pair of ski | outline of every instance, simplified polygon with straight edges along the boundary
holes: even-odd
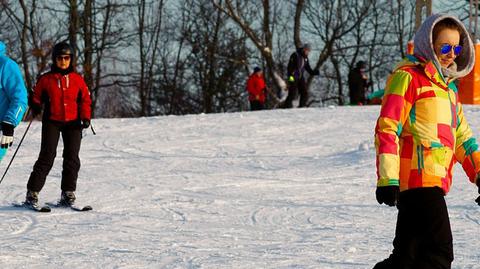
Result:
[[[34,205],[22,203],[20,204],[14,203],[13,206],[16,207],[20,207],[24,208],[38,212],[46,213],[51,212],[52,207],[55,208],[68,208],[73,210],[74,211],[78,211],[80,212],[93,210],[93,208],[89,205],[81,207],[74,205],[70,205],[70,206],[58,203],[56,204],[52,203],[48,203],[42,206],[38,205]]]

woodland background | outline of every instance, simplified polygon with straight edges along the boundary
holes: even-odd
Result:
[[[0,0],[0,39],[7,44],[9,55],[21,65],[28,88],[32,88],[38,75],[49,70],[51,62],[51,48],[56,42],[67,40],[75,46],[77,71],[83,74],[92,94],[95,117],[130,117],[243,111],[249,108],[244,84],[254,66],[263,67],[270,88],[279,93],[283,86],[288,58],[298,45],[309,42],[313,49],[309,57],[312,67],[320,69],[320,77],[309,78],[310,106],[344,105],[349,103],[348,97],[347,73],[360,60],[368,62],[368,75],[373,81],[372,91],[383,88],[386,77],[395,65],[405,54],[406,44],[414,35],[415,0],[241,0],[70,0],[66,1]],[[469,1],[434,1],[434,12],[453,13],[467,24]],[[270,98],[270,108],[274,104]]]

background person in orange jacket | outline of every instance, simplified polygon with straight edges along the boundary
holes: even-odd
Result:
[[[266,85],[262,71],[260,67],[255,67],[253,73],[249,77],[247,81],[247,90],[249,94],[249,99],[251,111],[262,110],[265,108],[265,99]]]
[[[75,194],[80,163],[79,154],[82,136],[82,129],[90,127],[91,111],[91,100],[89,91],[84,80],[74,69],[72,62],[74,56],[73,49],[68,43],[62,42],[55,45],[52,52],[52,62],[51,71],[43,75],[38,79],[30,99],[30,107],[35,117],[40,114],[44,104],[44,110],[42,122],[41,148],[39,156],[34,166],[27,184],[26,204],[38,206],[38,195],[45,183],[47,176],[53,165],[55,158],[60,135],[62,136],[64,146],[63,153],[63,163],[60,205],[71,206],[75,201]]]
[[[474,47],[469,35],[463,24],[456,17],[443,14],[436,14],[427,18],[416,32],[414,40],[414,55],[409,55],[388,78],[382,105],[375,132],[375,141],[377,152],[377,181],[376,198],[379,203],[398,207],[398,215],[392,253],[389,258],[375,265],[374,269],[396,269],[417,268],[426,269],[439,268],[450,269],[454,256],[452,235],[446,203],[444,197],[448,192],[452,183],[453,166],[457,161],[461,164],[471,182],[480,186],[480,153],[477,142],[464,116],[462,105],[458,99],[458,91],[454,83],[455,79],[465,76],[472,70],[474,63]],[[475,201],[480,204],[480,197]]]

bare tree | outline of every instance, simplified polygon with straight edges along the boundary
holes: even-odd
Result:
[[[206,113],[229,111],[241,108],[246,101],[242,96],[245,92],[245,83],[247,75],[246,70],[247,57],[249,54],[246,44],[246,35],[237,31],[236,26],[228,23],[229,19],[225,14],[210,3],[205,4],[197,0],[189,1],[190,16],[184,36],[191,48],[191,56],[188,61],[193,70],[193,79],[196,84],[200,86],[200,99],[202,111]]]
[[[30,74],[30,71],[28,57],[29,54],[27,45],[28,41],[28,29],[30,24],[29,19],[30,19],[29,15],[29,11],[27,6],[24,0],[20,0],[19,3],[20,4],[22,17],[19,17],[16,12],[12,9],[10,4],[6,1],[2,1],[1,3],[6,12],[8,17],[14,25],[18,25],[17,32],[20,37],[21,57],[23,65],[23,69],[28,90],[32,88],[32,78]]]
[[[297,48],[301,47],[302,43],[300,36],[301,24],[301,16],[303,11],[304,1],[302,0],[298,0],[296,6],[295,12],[294,27],[294,39],[295,45]]]
[[[197,2],[194,0],[181,0],[173,11],[176,15],[174,20],[166,20],[164,24],[164,31],[159,42],[162,44],[158,56],[159,60],[156,64],[156,68],[153,73],[157,75],[153,89],[154,111],[155,114],[173,114],[178,115],[190,113],[198,113],[202,111],[202,103],[201,99],[195,90],[200,88],[195,86],[192,76],[194,72],[191,62],[193,57],[192,52],[197,50],[190,43],[193,24],[194,12],[193,5]]]
[[[69,3],[69,21],[68,36],[69,42],[73,47],[73,48],[77,49],[78,44],[77,39],[77,35],[79,34],[80,28],[80,18],[78,6],[78,1],[76,0],[69,0],[68,5]],[[78,61],[76,57],[74,57],[73,60],[72,64],[77,67],[77,61]]]
[[[84,54],[83,68],[83,72],[85,81],[89,89],[93,89],[93,50],[94,46],[93,41],[93,13],[92,15],[93,4],[92,0],[85,0],[84,8],[83,13],[83,29],[84,49],[83,56]]]
[[[273,57],[273,39],[275,23],[272,23],[272,10],[274,14],[281,4],[279,0],[272,4],[269,0],[262,0],[262,13],[258,13],[257,1],[240,1],[226,0],[223,2],[215,0],[211,0],[215,7],[216,7],[230,17],[246,34],[261,54],[266,63],[267,70],[267,74],[272,78],[275,85],[279,90],[284,87],[285,82],[283,81],[282,76],[278,71],[279,62]],[[260,28],[256,29],[252,28],[252,21],[261,21]],[[301,9],[303,4],[296,5],[296,9]],[[254,10],[254,12],[245,12],[245,10]],[[260,18],[255,17],[257,14],[261,14]],[[299,37],[299,33],[295,33],[294,36]],[[251,17],[246,17],[245,14],[250,14]]]
[[[145,116],[150,115],[150,106],[151,92],[153,84],[153,70],[155,58],[158,52],[159,46],[159,40],[162,27],[163,10],[164,6],[164,0],[160,0],[155,8],[153,3],[142,0],[138,0],[137,3],[138,29],[138,39],[140,52],[139,56],[140,60],[140,76],[139,83],[140,111],[140,115]],[[151,16],[153,15],[147,12],[155,9],[154,14],[158,16]]]
[[[9,55],[21,64],[29,89],[38,75],[47,70],[53,44],[68,39],[76,51],[75,64],[83,75],[91,91],[95,115],[104,116],[128,116],[233,111],[244,110],[247,106],[245,83],[250,68],[257,64],[264,69],[268,84],[278,91],[285,87],[284,75],[290,53],[307,41],[315,48],[310,55],[312,66],[320,71],[320,79],[307,78],[313,97],[310,104],[322,105],[326,103],[345,104],[347,73],[360,59],[368,62],[368,75],[374,82],[374,88],[381,88],[396,62],[404,56],[406,43],[414,35],[415,1],[391,0],[329,0],[315,1],[295,0],[212,0],[208,1],[192,0],[171,1],[161,0],[71,0],[51,2],[34,0],[24,1],[0,0],[0,22],[2,26],[0,37],[9,47]],[[439,0],[441,8],[457,15],[463,20],[468,20],[469,1],[455,1]]]

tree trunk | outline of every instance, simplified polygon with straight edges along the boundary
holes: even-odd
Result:
[[[332,63],[336,73],[337,74],[336,77],[338,88],[338,104],[340,105],[344,105],[343,94],[343,88],[342,71],[340,70],[340,66],[339,61],[335,58],[337,57],[331,56],[330,59]]]
[[[159,46],[158,46],[160,39],[160,34],[162,29],[163,15],[164,0],[160,0],[158,8],[158,18],[154,27],[152,39],[153,43],[151,56],[150,58],[148,70],[148,80],[146,84],[146,97],[150,100],[152,100],[152,95],[154,79],[154,70],[157,53]],[[152,114],[152,108],[151,101],[149,101],[147,105],[147,111]]]
[[[146,58],[144,46],[145,46],[144,42],[145,22],[145,6],[146,4],[144,0],[139,0],[138,3],[139,28],[138,33],[139,38],[140,54],[140,75],[139,88],[140,106],[141,104],[140,111],[140,116],[147,116],[147,97],[145,93],[145,74]]]
[[[416,0],[416,13],[415,30],[418,30],[423,21],[423,9],[425,6],[426,10],[426,15],[427,17],[431,15],[432,11],[432,1],[430,0]]]
[[[221,21],[221,11],[218,11],[216,15],[217,15],[215,25],[215,29],[213,34],[213,38],[208,49],[208,62],[207,60],[208,68],[206,88],[204,90],[204,113],[210,113],[214,112],[214,100],[215,84],[217,83],[216,78],[217,78],[216,73],[218,71],[216,67],[216,61],[217,45],[219,41],[219,33]]]
[[[69,41],[74,50],[76,50],[77,46],[77,34],[79,31],[79,20],[78,5],[77,0],[69,0],[70,7],[69,12]],[[73,57],[72,65],[77,67],[77,57]]]
[[[93,48],[92,25],[92,11],[93,5],[92,0],[86,0],[85,3],[83,18],[84,45],[84,58],[83,69],[85,82],[89,89],[93,89]]]
[[[26,5],[24,0],[20,0],[20,3],[22,8],[23,16],[23,20],[21,36],[21,43],[22,59],[25,76],[26,83],[27,85],[27,89],[31,90],[32,88],[32,80],[29,69],[28,57],[27,46],[27,34],[29,22],[29,18],[28,9]]]
[[[294,40],[296,48],[298,48],[302,46],[301,38],[300,38],[301,18],[302,12],[303,10],[304,0],[298,0],[296,6],[295,18],[294,25]]]

